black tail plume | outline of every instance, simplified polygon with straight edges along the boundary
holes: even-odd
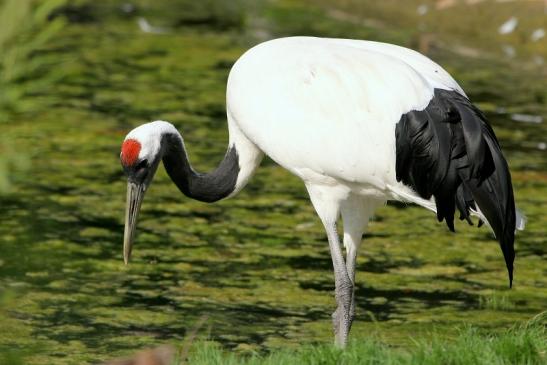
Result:
[[[516,215],[510,172],[496,137],[485,117],[466,97],[454,91],[435,89],[434,96],[427,107],[420,111],[411,111],[403,115],[396,127],[396,168],[397,180],[412,187],[422,198],[428,199],[434,196],[437,208],[437,217],[440,222],[444,219],[450,230],[454,230],[454,214],[456,206],[460,212],[460,219],[465,219],[470,223],[470,210],[480,209],[495,233],[504,256],[509,276],[510,288],[513,280],[514,242]]]

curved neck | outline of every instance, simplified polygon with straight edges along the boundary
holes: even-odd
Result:
[[[231,194],[235,190],[238,174],[240,169],[238,155],[235,147],[230,146],[220,164],[214,171],[204,174],[196,172],[190,164],[182,138],[178,132],[174,133],[167,133],[162,136],[163,161],[167,172],[170,177],[182,193],[191,198],[205,202],[214,202],[224,198]]]

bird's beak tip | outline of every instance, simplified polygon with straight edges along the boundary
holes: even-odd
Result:
[[[123,257],[126,267],[129,263],[135,233],[137,218],[144,193],[144,186],[129,182],[127,189],[127,193],[126,212],[123,245]]]

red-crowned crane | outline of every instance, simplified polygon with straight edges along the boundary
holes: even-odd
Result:
[[[336,344],[343,347],[346,343],[354,314],[354,285],[356,256],[365,228],[375,209],[390,200],[415,203],[435,212],[439,221],[444,219],[450,230],[454,230],[454,214],[457,207],[461,218],[469,221],[472,214],[491,227],[502,249],[511,285],[514,259],[514,232],[524,227],[524,220],[515,208],[511,179],[507,164],[494,133],[483,114],[471,103],[462,89],[444,69],[426,57],[412,50],[389,44],[367,41],[305,37],[290,37],[265,42],[249,50],[235,63],[228,78],[227,91],[228,148],[223,160],[214,171],[204,174],[196,172],[189,162],[182,136],[169,122],[157,121],[139,126],[128,134],[122,146],[121,161],[128,178],[126,221],[124,236],[124,261],[129,262],[137,218],[143,197],[161,160],[170,177],[184,195],[208,203],[236,195],[247,183],[260,163],[264,154],[303,180],[313,205],[325,228],[334,267],[336,310],[332,316]],[[343,222],[343,242],[346,252],[345,260],[336,227],[340,215]]]

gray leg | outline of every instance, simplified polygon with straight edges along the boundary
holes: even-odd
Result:
[[[353,285],[348,275],[336,227],[336,223],[339,217],[341,201],[347,198],[347,191],[341,190],[337,188],[323,185],[310,185],[306,184],[311,200],[325,228],[327,234],[334,271],[335,285],[335,296],[337,304],[337,308],[333,315],[333,323],[335,338],[335,344],[340,347],[344,347],[347,341],[348,336],[351,323],[350,320],[351,298],[353,290]]]
[[[346,248],[346,265],[348,276],[352,284],[352,289],[350,310],[349,314],[350,320],[350,328],[355,316],[355,266],[359,243],[357,240],[361,241],[360,240],[362,236],[362,232],[351,236],[347,235],[345,231],[344,236],[344,245]]]
[[[354,196],[350,196],[350,198],[341,204],[341,210],[343,222],[344,234],[343,242],[346,250],[346,268],[348,276],[352,284],[351,301],[349,315],[349,323],[350,329],[355,315],[355,268],[357,255],[365,225],[368,221],[368,217],[366,214],[366,210],[361,197]]]
[[[358,196],[351,196],[341,204],[341,212],[343,221],[344,233],[343,243],[346,250],[346,265],[348,276],[351,281],[353,288],[351,298],[351,302],[349,316],[351,325],[355,316],[355,270],[357,254],[362,240],[362,236],[368,224],[369,220],[377,206],[383,204],[383,201],[369,199]]]
[[[326,231],[334,270],[335,284],[335,296],[337,304],[337,309],[332,315],[336,346],[345,347],[355,312],[354,295],[355,263],[358,249],[364,229],[374,210],[382,201],[369,199],[354,195],[336,187],[321,185],[306,185],[315,209],[322,221]],[[347,252],[347,263],[344,259],[336,227],[335,226],[341,211],[344,223],[344,242]]]
[[[337,304],[337,310],[332,314],[333,322],[333,326],[335,337],[335,345],[341,347],[345,347],[351,326],[352,317],[351,312],[351,308],[353,289],[353,283],[348,274],[340,245],[335,222],[325,226],[329,242],[329,246],[334,269],[335,283],[335,296]]]

